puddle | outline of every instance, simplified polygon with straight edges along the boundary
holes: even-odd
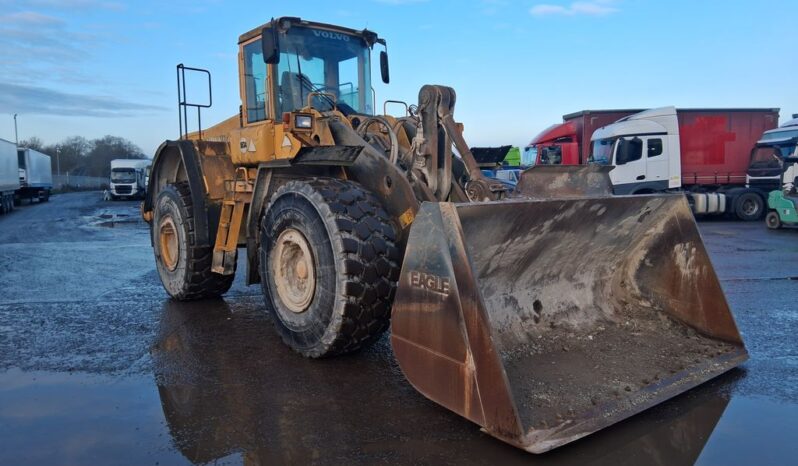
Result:
[[[0,374],[0,464],[295,464],[538,464],[542,465],[693,464],[788,464],[798,455],[794,434],[798,429],[798,404],[783,403],[771,398],[735,395],[735,387],[748,376],[738,369],[679,397],[572,444],[543,455],[530,455],[479,432],[477,426],[426,400],[405,381],[394,362],[386,339],[370,350],[347,357],[319,361],[303,359],[286,348],[272,330],[270,321],[260,312],[241,311],[219,300],[190,303],[165,302],[150,353],[153,371],[124,376],[9,370]]]
[[[144,225],[145,223],[137,213],[120,213],[118,208],[112,211],[107,209],[103,209],[95,212],[91,215],[82,217],[86,224],[91,227],[114,228],[121,226],[136,225]]]

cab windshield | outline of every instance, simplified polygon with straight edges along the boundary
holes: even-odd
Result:
[[[523,149],[521,164],[524,166],[531,166],[536,164],[537,158],[537,148],[534,146],[528,146]]]
[[[370,49],[362,37],[327,30],[293,26],[279,39],[280,59],[277,68],[279,114],[299,109],[306,106],[311,92],[332,94],[335,99],[314,94],[312,101],[313,106],[320,110],[331,110],[333,99],[341,111],[346,114],[352,113],[373,114],[370,76]]]
[[[605,165],[610,165],[611,163],[613,149],[615,140],[613,139],[602,139],[594,141],[593,140],[591,154],[589,158],[590,163]]]
[[[127,183],[134,182],[136,179],[135,171],[131,169],[113,169],[111,172],[111,181],[117,183]]]
[[[796,148],[796,144],[791,144],[787,145],[771,146],[757,147],[754,151],[751,160],[750,168],[781,168],[783,159],[794,154]]]
[[[795,129],[774,131],[774,132],[764,133],[761,138],[761,141],[767,141],[792,138],[794,137],[798,137],[798,128]]]

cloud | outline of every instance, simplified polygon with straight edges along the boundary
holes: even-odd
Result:
[[[94,79],[83,72],[83,65],[90,57],[90,51],[102,43],[97,36],[80,29],[74,30],[69,28],[67,22],[58,17],[31,11],[16,12],[0,14],[0,54],[0,82],[29,82],[33,76],[50,81],[67,82],[77,82]]]
[[[0,24],[11,24],[24,27],[31,26],[60,26],[64,24],[64,21],[55,17],[31,11],[22,11],[6,14],[0,16]]]
[[[615,0],[594,0],[592,1],[580,1],[574,2],[567,6],[550,4],[539,4],[534,6],[530,9],[530,13],[534,16],[547,16],[551,15],[572,16],[580,15],[595,16],[604,16],[620,11],[615,5]]]
[[[7,83],[0,83],[0,113],[40,114],[44,115],[101,117],[106,118],[125,117],[158,113],[168,110],[164,107],[134,103],[122,100],[111,96],[76,94],[63,92],[47,88]]]

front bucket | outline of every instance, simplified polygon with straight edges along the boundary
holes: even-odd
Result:
[[[746,361],[747,354],[685,198],[676,194],[462,204],[424,203],[412,225],[393,311],[391,340],[396,358],[409,381],[425,396],[482,426],[489,434],[536,454],[583,437],[685,391]]]

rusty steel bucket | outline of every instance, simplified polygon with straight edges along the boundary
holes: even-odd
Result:
[[[542,453],[601,429],[696,386],[744,362],[747,353],[685,198],[681,194],[525,200],[465,204],[424,203],[411,228],[392,316],[392,349],[409,382],[425,396],[483,427],[491,435],[533,453]]]

